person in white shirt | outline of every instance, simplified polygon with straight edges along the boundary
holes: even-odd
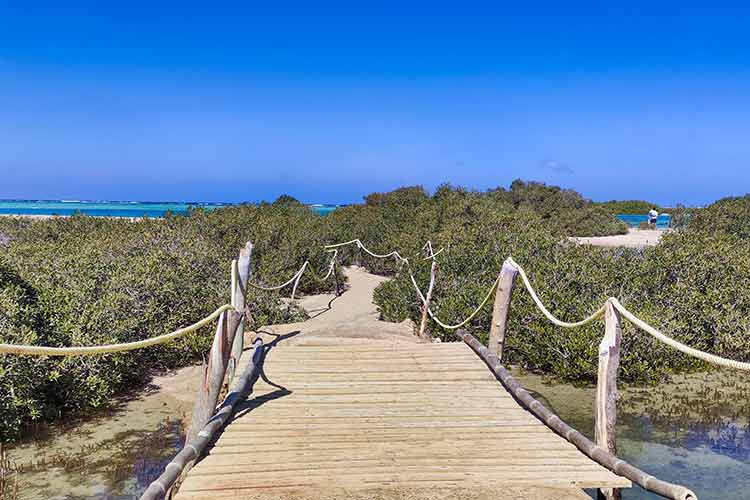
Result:
[[[653,224],[655,226],[657,222],[657,219],[659,214],[655,207],[651,207],[653,208],[648,212],[648,220],[649,224]]]

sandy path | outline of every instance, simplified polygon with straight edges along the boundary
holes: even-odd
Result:
[[[644,230],[631,228],[627,234],[622,235],[591,237],[575,237],[569,238],[573,241],[580,244],[589,244],[594,246],[609,247],[618,247],[641,248],[653,246],[657,245],[661,237],[666,231],[664,230]]]
[[[346,338],[353,342],[377,339],[396,342],[419,342],[418,338],[413,333],[412,322],[392,323],[379,320],[379,313],[373,301],[373,294],[376,287],[388,279],[384,277],[371,274],[362,268],[350,267],[344,270],[348,280],[348,288],[340,297],[330,294],[316,295],[302,298],[300,304],[311,317],[306,322],[266,326],[258,330],[267,336],[264,340],[273,340],[274,336],[299,331],[298,335],[285,341],[286,345],[311,341],[318,341],[322,338]],[[255,334],[249,333],[246,338],[249,343]]]

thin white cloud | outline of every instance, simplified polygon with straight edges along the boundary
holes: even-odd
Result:
[[[545,160],[541,162],[541,168],[548,171],[561,174],[574,175],[575,171],[571,166],[565,163],[555,160]]]

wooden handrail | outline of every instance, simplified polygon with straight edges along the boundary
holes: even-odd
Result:
[[[141,495],[141,500],[152,500],[164,498],[167,492],[178,486],[180,481],[200,457],[208,443],[223,426],[233,412],[237,402],[246,397],[259,374],[259,366],[262,361],[262,339],[257,338],[254,344],[253,358],[248,362],[248,366],[241,378],[234,384],[234,388],[217,409],[218,399],[225,380],[231,385],[244,348],[244,328],[246,320],[245,296],[250,275],[250,260],[253,247],[251,242],[247,242],[244,248],[240,251],[239,258],[232,261],[230,293],[232,309],[223,311],[217,321],[216,331],[208,358],[208,362],[203,368],[203,375],[194,407],[191,422],[184,447],[166,467],[164,473]]]
[[[556,433],[574,445],[587,456],[609,470],[634,482],[645,489],[667,498],[675,500],[697,500],[697,495],[685,487],[660,480],[631,465],[598,446],[562,420],[527,392],[502,364],[496,355],[489,349],[481,344],[478,339],[464,330],[457,330],[456,335],[463,341],[482,359],[498,380],[513,397],[525,408]]]
[[[203,453],[214,436],[226,423],[234,411],[237,404],[248,396],[254,384],[260,376],[265,351],[262,339],[258,337],[254,342],[252,355],[243,374],[237,381],[232,390],[226,397],[216,413],[201,430],[191,444],[186,444],[170,463],[166,466],[164,471],[158,479],[151,483],[147,490],[141,495],[140,500],[159,500],[165,497],[170,490],[190,469],[195,462]]]

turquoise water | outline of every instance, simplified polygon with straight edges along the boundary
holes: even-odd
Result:
[[[672,380],[653,387],[634,387],[620,384],[620,397],[617,402],[617,455],[623,459],[660,479],[686,486],[693,490],[701,500],[738,500],[747,498],[750,487],[750,425],[747,400],[750,393],[750,377],[741,372],[723,370],[713,372],[674,376]],[[519,380],[525,388],[568,423],[589,437],[594,438],[594,413],[595,387],[576,387],[568,384],[556,383],[534,374],[517,373]],[[623,500],[655,500],[662,498],[637,487],[623,491]]]
[[[625,222],[632,227],[638,228],[641,222],[647,222],[649,217],[645,214],[618,214],[616,217]],[[657,218],[657,222],[656,227],[659,229],[666,229],[670,227],[671,216],[668,214],[660,214]]]
[[[180,215],[187,214],[190,208],[200,207],[210,211],[219,207],[231,205],[222,203],[188,202],[143,202],[56,200],[0,200],[0,214],[11,215],[56,215],[67,216],[80,213],[90,216],[117,217],[161,217],[168,212]],[[336,209],[336,205],[315,204],[309,206],[312,210],[321,215],[325,215]]]

